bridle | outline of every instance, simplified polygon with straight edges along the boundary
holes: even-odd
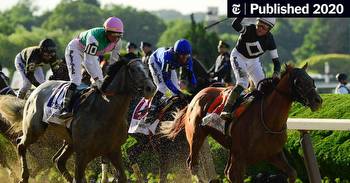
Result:
[[[306,72],[304,70],[295,68],[289,74],[289,87],[288,91],[284,91],[279,89],[275,84],[274,86],[274,90],[278,93],[292,100],[292,101],[296,101],[300,103],[305,106],[309,105],[310,103],[308,98],[307,97],[311,91],[313,91],[316,87],[314,83],[311,87],[306,88],[306,89],[305,93],[302,88],[299,86],[297,84],[299,78],[302,77],[302,72]],[[269,128],[265,122],[264,117],[263,108],[264,96],[263,96],[261,101],[260,110],[260,120],[265,131],[265,133],[270,134],[280,134],[284,133],[287,128],[287,124],[284,124],[281,130],[275,131],[271,130],[271,128]],[[266,81],[272,80],[272,78],[266,78],[258,83],[258,87],[262,82]],[[311,79],[313,82],[313,78],[308,78],[306,79]]]
[[[146,80],[150,79],[147,73],[146,76],[142,78],[143,79],[137,81],[134,79],[131,80],[131,86],[130,88],[137,93],[141,93],[143,89],[141,85],[140,87],[138,83],[145,83]],[[125,78],[130,77],[128,78],[133,78],[133,75],[130,70],[132,64],[138,64],[136,63],[141,61],[138,59],[134,59],[130,61],[124,66],[126,66],[127,72],[125,74]],[[102,93],[106,96],[115,96],[115,95],[120,92],[118,92],[107,91]]]
[[[146,72],[145,77],[144,77],[140,80],[136,81],[135,79],[132,79],[132,82],[131,87],[133,91],[135,91],[140,94],[141,93],[143,89],[142,85],[137,84],[140,83],[144,83],[148,80],[150,79],[148,74]],[[131,60],[127,65],[127,69],[128,71],[127,73],[130,78],[133,78],[133,74],[131,73],[130,68],[132,64],[137,64],[138,62],[142,64],[141,60],[139,59],[135,59]]]
[[[289,90],[288,92],[280,90],[277,86],[274,86],[274,89],[279,93],[284,96],[289,98],[293,101],[296,101],[300,103],[305,106],[308,106],[310,103],[308,98],[307,97],[316,87],[312,78],[307,75],[303,75],[303,72],[306,72],[302,69],[294,68],[289,74]],[[312,80],[313,83],[312,86],[305,88],[301,88],[299,84],[298,85],[299,80],[297,79],[307,79]]]

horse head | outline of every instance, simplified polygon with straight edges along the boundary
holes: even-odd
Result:
[[[307,64],[306,64],[301,68],[293,68],[292,66],[288,65],[286,66],[286,70],[284,74],[283,74],[280,82],[278,85],[284,80],[288,82],[289,89],[288,90],[288,94],[294,102],[295,101],[296,101],[302,104],[302,105],[310,107],[311,110],[314,111],[318,110],[321,107],[322,103],[322,99],[316,90],[316,87],[313,79],[306,73]]]
[[[126,94],[133,94],[137,95],[138,94],[143,96],[148,99],[152,97],[156,89],[151,78],[149,76],[147,68],[143,64],[140,59],[134,59],[130,61],[121,61],[117,62],[116,69],[116,73],[112,81],[107,88],[107,91],[115,93]]]

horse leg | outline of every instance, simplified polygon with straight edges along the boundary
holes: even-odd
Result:
[[[235,183],[242,183],[244,182],[244,178],[246,167],[246,163],[244,161],[237,159],[236,159],[234,155],[230,155],[231,158],[230,163],[228,170],[228,178],[230,182]]]
[[[191,137],[189,141],[188,139],[190,145],[190,149],[189,156],[187,160],[187,165],[190,170],[192,175],[198,175],[199,173],[199,165],[198,161],[200,149],[207,135],[200,131],[200,127],[197,127],[197,131],[194,131],[192,138]]]
[[[268,162],[275,166],[279,169],[283,171],[288,177],[290,183],[294,183],[295,182],[297,177],[297,173],[296,171],[288,162],[283,151],[280,152],[268,159]]]
[[[115,177],[118,177],[118,182],[122,183],[126,183],[127,181],[127,180],[124,167],[122,160],[122,155],[120,147],[117,151],[110,153],[107,156],[108,158],[111,162],[115,168],[116,170],[119,174],[120,175]]]
[[[224,171],[224,175],[227,177],[229,177],[229,171],[231,163],[230,164],[231,158],[231,153],[229,153],[228,159],[226,163]]]
[[[101,172],[102,176],[101,179],[101,183],[108,183],[108,174],[107,176],[109,167],[109,162],[105,157],[101,157]]]
[[[89,161],[88,161],[85,153],[80,151],[76,153],[75,162],[75,180],[72,181],[75,183],[86,183],[85,176],[85,170],[87,165]]]
[[[29,175],[29,174],[26,157],[26,152],[30,145],[37,141],[40,136],[44,133],[47,127],[47,124],[41,121],[41,115],[38,113],[31,113],[35,115],[31,116],[27,116],[25,119],[30,119],[28,120],[24,120],[23,123],[23,134],[19,139],[19,144],[17,145],[17,149],[21,165],[22,172],[21,173],[21,178],[20,183],[28,183]],[[39,123],[34,123],[37,122]]]
[[[58,154],[59,151],[60,153],[54,160],[55,163],[57,168],[59,171],[68,182],[72,182],[73,180],[72,176],[70,174],[66,168],[66,162],[71,155],[72,155],[73,151],[73,150],[72,146],[68,144],[64,144],[60,149],[55,155]]]
[[[66,146],[66,142],[64,140],[63,143],[59,150],[55,153],[51,159],[53,163],[56,163],[56,159],[59,157]]]

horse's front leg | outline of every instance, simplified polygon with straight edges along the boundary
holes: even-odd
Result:
[[[116,170],[119,174],[120,175],[115,177],[118,177],[118,182],[122,183],[126,183],[127,182],[127,178],[125,172],[124,166],[122,161],[122,157],[121,148],[120,148],[114,152],[108,154],[107,156],[108,158],[111,162],[115,168]]]
[[[85,176],[85,170],[87,165],[89,161],[88,161],[85,153],[81,152],[76,152],[75,163],[75,180],[74,178],[73,183],[86,183]]]
[[[293,183],[295,182],[297,177],[297,173],[296,171],[288,162],[283,151],[281,151],[268,159],[268,162],[275,166],[282,171],[287,175],[289,179],[289,183]]]
[[[224,175],[227,177],[229,177],[229,170],[231,163],[230,164],[231,158],[231,153],[229,153],[228,159],[226,163],[224,171]]]
[[[244,177],[246,169],[246,164],[244,160],[243,159],[239,159],[235,158],[235,155],[230,155],[230,159],[231,158],[229,163],[228,170],[227,172],[229,176],[228,177],[229,181],[233,183],[243,183],[244,181]]]

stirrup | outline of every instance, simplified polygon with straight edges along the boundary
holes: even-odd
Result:
[[[67,119],[73,116],[73,114],[74,113],[65,111],[61,113],[58,117],[61,119]]]
[[[234,118],[233,117],[231,112],[223,111],[222,111],[220,115],[220,118],[226,121],[230,121]]]
[[[147,124],[152,124],[156,119],[153,117],[149,117],[147,116],[144,121],[146,125]]]
[[[229,120],[230,121],[225,120],[224,133],[225,136],[231,136],[231,132],[230,130],[232,127],[233,126],[236,124],[237,120],[236,118],[233,118]]]

